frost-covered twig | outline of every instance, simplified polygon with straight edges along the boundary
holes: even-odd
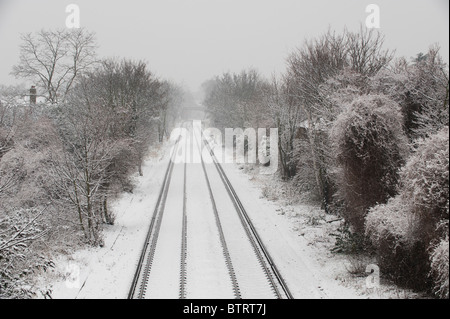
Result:
[[[19,230],[10,238],[8,239],[0,245],[0,252],[8,249],[19,244],[29,241],[33,241],[42,237],[49,232],[48,231],[48,230],[43,231],[36,235],[31,236],[27,236],[23,238],[19,238],[19,236],[35,222],[45,211],[48,207],[50,205],[48,205],[24,226]]]

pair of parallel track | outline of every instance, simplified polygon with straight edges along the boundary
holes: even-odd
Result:
[[[211,156],[214,165],[239,217],[240,222],[246,233],[246,237],[251,244],[254,253],[265,275],[267,283],[273,292],[275,298],[284,299],[293,299],[287,285],[266,248],[236,192],[209,144],[200,131],[198,136],[194,133],[201,154],[201,144],[206,148]],[[162,222],[169,188],[175,163],[175,158],[182,137],[179,137],[175,144],[164,178],[148,231],[128,296],[129,299],[144,299],[147,290],[149,278],[157,245]],[[242,298],[238,281],[228,247],[221,220],[203,158],[201,155],[201,163],[211,201],[223,255],[226,265],[234,296],[238,299]],[[188,276],[187,265],[188,245],[186,204],[188,199],[186,193],[186,181],[187,161],[185,157],[184,168],[184,186],[182,220],[182,235],[180,263],[179,298],[183,299],[187,297],[187,284]]]

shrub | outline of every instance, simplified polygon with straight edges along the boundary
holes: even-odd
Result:
[[[399,283],[418,289],[423,289],[433,286],[438,296],[445,296],[445,276],[443,275],[445,259],[445,241],[441,238],[447,238],[447,283],[448,281],[448,245],[449,195],[449,164],[448,127],[425,140],[420,141],[416,152],[401,170],[400,177],[399,194],[387,203],[379,205],[371,209],[366,218],[365,228],[366,234],[377,251],[380,267]]]
[[[449,299],[449,241],[448,237],[441,241],[439,245],[436,246],[432,252],[431,257],[431,275],[433,279],[434,283],[434,293],[440,298],[444,299]]]
[[[0,125],[0,160],[4,154],[12,147],[12,130],[8,130],[3,128]]]
[[[357,254],[364,250],[367,246],[367,243],[363,235],[356,233],[351,232],[351,231],[347,225],[343,225],[338,228],[335,233],[330,234],[336,239],[334,248],[330,249],[334,253],[353,254]]]
[[[414,156],[411,157],[405,166],[401,171],[401,192],[402,200],[411,204],[412,212],[420,216],[423,226],[422,230],[429,241],[436,238],[436,236],[442,237],[444,234],[436,234],[435,232],[437,223],[444,219],[448,220],[449,216],[448,204],[449,198],[449,129],[447,127],[429,138],[418,142],[418,149]]]
[[[48,177],[49,162],[51,155],[58,152],[58,138],[55,132],[54,127],[50,121],[44,118],[42,118],[32,121],[24,121],[16,130],[14,137],[14,146],[4,155],[0,164],[0,180],[2,176],[13,175],[15,182],[15,187],[10,189],[8,196],[1,201],[0,206],[39,207],[47,204],[51,199],[49,192],[52,190],[57,191],[57,188]]]
[[[334,123],[331,132],[332,144],[338,167],[335,177],[338,190],[338,195],[345,202],[347,207],[343,216],[356,233],[364,233],[364,218],[369,208],[377,204],[384,203],[395,194],[398,177],[398,170],[404,162],[407,141],[402,128],[403,119],[397,103],[382,95],[364,95],[357,98],[351,103],[346,108],[338,117]]]
[[[35,241],[44,240],[47,233],[48,225],[38,218],[45,212],[38,212],[34,209],[19,209],[7,214],[3,213],[0,217],[0,299],[7,298],[30,298],[36,293],[36,289],[31,285],[32,275],[41,270],[46,270],[50,267],[53,267],[53,263],[46,257],[44,253],[36,254],[31,247]]]
[[[375,250],[378,264],[382,272],[399,284],[416,289],[425,289],[427,284],[428,279],[427,275],[429,270],[427,262],[429,257],[426,252],[426,248],[422,241],[417,237],[416,232],[419,224],[418,219],[411,215],[409,205],[402,202],[401,198],[397,196],[391,199],[385,204],[381,204],[374,207],[370,210],[366,217],[366,223],[365,227],[367,236]]]

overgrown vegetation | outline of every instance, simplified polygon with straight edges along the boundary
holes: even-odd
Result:
[[[356,233],[363,233],[365,217],[369,208],[380,203],[384,203],[395,194],[398,177],[398,169],[402,166],[406,153],[406,138],[402,128],[402,119],[399,106],[391,100],[382,95],[362,95],[351,102],[335,120],[330,133],[333,149],[338,166],[334,176],[338,191],[336,195],[342,199],[346,206],[343,216]]]
[[[334,252],[350,254],[375,254],[382,274],[401,285],[423,291],[434,292],[438,298],[448,298],[448,155],[449,93],[448,66],[443,62],[437,45],[431,46],[427,53],[420,53],[410,61],[405,58],[394,59],[393,52],[383,48],[384,37],[381,33],[361,27],[359,32],[344,31],[341,35],[331,31],[317,38],[309,40],[290,54],[286,61],[287,71],[271,81],[258,77],[256,82],[241,81],[250,78],[254,71],[244,71],[240,74],[226,74],[206,83],[206,97],[204,101],[213,123],[220,123],[220,127],[257,127],[255,123],[262,123],[262,127],[277,127],[279,132],[279,175],[291,185],[296,185],[298,193],[293,196],[315,200],[327,213],[339,215],[345,223],[333,236],[336,240]],[[251,100],[260,104],[258,108],[244,108]],[[247,117],[258,118],[258,122],[244,121]]]
[[[0,87],[0,298],[27,298],[40,294],[48,296],[47,292],[39,292],[32,284],[31,275],[53,266],[52,259],[56,253],[66,253],[83,245],[103,245],[102,230],[104,224],[113,224],[115,217],[108,203],[122,191],[132,191],[131,174],[142,174],[141,164],[145,155],[153,143],[163,143],[179,115],[179,105],[185,94],[181,88],[167,81],[157,78],[143,61],[110,59],[100,60],[95,59],[96,42],[93,34],[82,29],[75,31],[43,31],[22,36],[20,61],[13,71],[17,76],[37,81],[37,104],[27,89],[20,87]]]
[[[449,259],[445,260],[445,240],[448,240],[449,200],[449,174],[448,127],[424,140],[417,142],[417,149],[400,172],[400,183],[398,194],[385,205],[379,205],[372,208],[366,220],[366,232],[377,250],[381,266],[402,283],[422,290],[431,284],[439,296],[444,296],[448,291],[445,293],[445,262]],[[429,283],[433,277],[435,282]]]

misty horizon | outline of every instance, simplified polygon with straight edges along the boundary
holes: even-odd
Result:
[[[290,0],[276,1],[207,1],[203,0],[189,1],[154,1],[142,2],[68,1],[45,0],[40,2],[0,0],[0,41],[9,45],[2,45],[2,58],[0,62],[0,84],[6,85],[23,83],[22,79],[16,79],[10,73],[14,65],[18,63],[20,34],[38,32],[42,29],[60,29],[65,27],[67,5],[74,3],[80,7],[80,26],[95,34],[98,45],[97,55],[100,59],[114,57],[145,61],[156,75],[182,85],[195,92],[199,90],[202,83],[225,72],[239,72],[244,69],[254,68],[266,78],[283,73],[285,69],[285,61],[289,54],[309,40],[326,33],[330,29],[341,34],[345,29],[356,31],[363,25],[368,15],[365,10],[370,1],[321,1],[311,2]],[[397,57],[404,57],[409,60],[421,52],[427,52],[430,46],[437,44],[441,47],[440,54],[448,64],[448,1],[412,1],[379,1],[381,26],[379,30],[385,37],[384,49],[395,50]]]

